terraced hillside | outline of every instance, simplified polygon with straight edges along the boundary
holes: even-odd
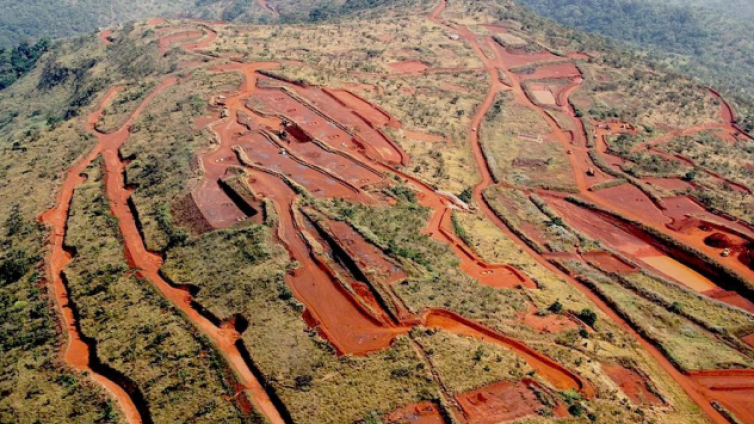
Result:
[[[748,175],[735,166],[753,142],[737,125],[734,110],[719,93],[606,49],[600,40],[547,23],[509,1],[449,0],[403,0],[391,2],[344,2],[350,15],[332,22],[326,4],[316,24],[257,25],[154,18],[56,44],[32,71],[0,94],[0,177],[2,358],[0,422],[236,423],[498,423],[503,422],[754,423],[754,275]],[[283,13],[285,3],[263,2],[269,13]]]

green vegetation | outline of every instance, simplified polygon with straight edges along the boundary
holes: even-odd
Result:
[[[451,393],[456,394],[475,389],[501,380],[518,381],[535,373],[524,359],[508,350],[494,345],[436,330],[418,329],[413,332],[414,338],[423,349],[432,365],[439,374],[445,386]]]
[[[14,48],[8,48],[0,47],[0,90],[4,89],[12,84],[19,78],[34,68],[39,58],[50,49],[51,41],[47,38],[43,38],[32,45],[27,42],[23,42]]]
[[[582,277],[582,281],[598,293],[633,326],[641,333],[659,346],[670,360],[683,370],[695,370],[742,367],[747,368],[754,366],[754,361],[724,341],[711,335],[704,329],[685,318],[627,289],[604,274],[578,261],[567,260],[560,263]]]
[[[515,102],[511,93],[503,93],[497,96],[495,105],[490,109],[480,129],[480,137],[486,159],[490,165],[495,181],[521,187],[542,188],[564,191],[575,191],[575,183],[566,152],[562,145],[555,139],[551,137],[551,128],[545,119],[532,108]]]

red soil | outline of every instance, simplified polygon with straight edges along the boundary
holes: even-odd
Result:
[[[296,160],[296,156],[289,154],[263,134],[255,132],[235,139],[237,146],[244,151],[251,162],[255,164],[285,176],[305,188],[315,197],[328,198],[343,198],[368,201],[366,197],[357,189],[331,175],[326,174],[304,162]]]
[[[693,188],[692,184],[683,180],[679,178],[665,178],[645,177],[641,179],[641,180],[652,186],[671,191],[683,191],[688,190]]]
[[[164,297],[176,307],[203,333],[210,339],[227,360],[241,386],[251,397],[258,408],[273,424],[284,424],[283,419],[254,375],[236,345],[239,336],[234,330],[218,327],[194,308],[191,296],[184,289],[174,287],[164,281],[158,271],[163,260],[146,249],[128,204],[131,191],[124,184],[125,165],[119,155],[119,149],[129,138],[131,126],[153,98],[166,88],[178,82],[176,76],[165,77],[161,84],[149,94],[120,129],[110,134],[97,133],[94,128],[102,113],[102,108],[88,117],[88,129],[97,136],[98,144],[85,161],[80,162],[71,169],[61,194],[60,205],[69,205],[74,186],[81,181],[78,175],[100,153],[104,160],[106,179],[106,193],[124,241],[126,259],[139,275],[151,281]],[[49,261],[53,281],[60,282],[60,271],[67,261],[60,258],[71,258],[62,251],[62,239],[65,235],[66,207],[53,210],[41,218],[53,227],[58,247],[54,249]],[[102,381],[101,375],[93,374],[94,379],[101,382],[115,396],[130,422],[137,423],[141,421],[131,399],[109,381]],[[75,363],[85,369],[82,355],[86,353],[78,348]],[[106,100],[111,101],[118,89],[111,89]],[[73,325],[70,315],[66,320],[69,328]],[[59,296],[65,295],[58,289]],[[75,333],[70,339],[77,339]]]
[[[346,150],[365,155],[367,158],[374,159],[380,158],[396,164],[404,162],[403,153],[386,137],[382,133],[368,125],[364,120],[349,111],[331,97],[326,95],[318,88],[303,92],[319,100],[318,107],[325,103],[329,108],[328,112],[334,110],[339,112],[333,116],[343,120],[342,124],[337,124],[328,117],[323,116],[318,112],[302,104],[287,93],[273,88],[259,88],[249,100],[249,108],[268,116],[272,115],[281,117],[296,124],[312,138],[319,140],[337,150]],[[349,133],[345,128],[353,128],[353,133]]]
[[[82,338],[73,308],[69,302],[67,287],[63,279],[63,271],[72,258],[71,254],[64,249],[64,241],[71,202],[75,189],[85,180],[82,173],[100,153],[102,146],[98,145],[84,157],[80,158],[68,171],[57,198],[56,206],[44,213],[38,220],[48,226],[51,232],[48,242],[50,253],[46,260],[47,282],[49,289],[55,300],[63,329],[67,337],[64,355],[65,362],[74,369],[89,376],[109,393],[115,399],[129,424],[142,424],[141,413],[127,392],[114,381],[94,371],[91,362],[91,346]],[[122,89],[112,87],[104,96],[99,107],[90,120],[98,121],[104,110]]]
[[[753,333],[749,335],[741,338],[744,342],[748,344],[754,348],[754,333]]]
[[[344,222],[330,220],[327,224],[335,235],[337,241],[342,247],[359,265],[363,269],[376,272],[378,277],[386,283],[393,283],[405,280],[407,276],[399,266],[387,259],[382,251],[372,244],[368,242],[348,224]]]
[[[644,220],[660,226],[669,223],[670,219],[663,215],[663,213],[652,201],[647,195],[632,184],[623,184],[618,186],[607,188],[593,193],[594,197],[598,197],[606,204],[612,206],[611,209],[629,209],[634,213],[644,218]]]
[[[288,139],[288,143],[282,142],[282,146],[308,163],[313,163],[339,176],[352,185],[361,188],[373,187],[384,182],[384,176],[371,169],[366,167],[359,162],[348,156],[337,153],[339,152],[324,149],[322,145],[311,142],[299,142],[292,134]]]
[[[345,289],[324,260],[313,253],[306,237],[307,233],[295,204],[297,195],[285,182],[285,178],[298,182],[315,193],[368,201],[357,187],[353,187],[334,174],[315,164],[310,164],[291,153],[281,155],[279,142],[272,136],[258,131],[244,132],[259,124],[253,122],[246,125],[229,119],[212,126],[220,145],[199,154],[200,163],[204,164],[205,179],[198,191],[201,199],[215,200],[201,202],[211,219],[220,216],[223,226],[228,217],[216,205],[226,206],[216,200],[212,187],[223,174],[228,164],[244,164],[252,175],[250,181],[256,193],[273,201],[279,218],[278,237],[301,267],[285,276],[295,295],[306,307],[305,319],[314,325],[341,353],[362,354],[388,347],[393,338],[410,330],[412,325],[396,325],[372,314]],[[80,173],[100,152],[105,160],[106,192],[124,240],[126,259],[139,275],[147,279],[205,335],[209,338],[227,360],[243,390],[250,395],[261,412],[273,424],[283,424],[283,419],[253,374],[237,346],[239,335],[230,324],[217,326],[195,308],[192,296],[182,288],[171,286],[159,275],[162,258],[146,249],[128,204],[131,191],[124,186],[125,165],[117,152],[128,139],[130,126],[154,97],[167,87],[178,82],[176,77],[169,77],[145,99],[121,129],[110,134],[96,133],[99,145],[88,157],[71,169],[61,194],[60,206],[40,218],[54,227],[55,247],[49,261],[53,288],[61,305],[66,305],[65,289],[59,272],[70,258],[62,248],[67,210],[75,185],[81,181]],[[593,396],[593,388],[570,371],[519,341],[495,332],[481,325],[445,311],[427,311],[422,321],[424,325],[491,341],[514,351],[523,357],[547,380],[557,388],[579,389],[588,397]],[[254,94],[256,70],[275,64],[235,65],[226,66],[224,71],[239,71],[246,77],[238,93],[226,102],[229,116],[238,116],[246,97]],[[437,194],[420,181],[406,177],[425,192],[424,200],[436,208],[433,228],[449,234],[442,226],[442,214],[454,200]],[[73,342],[78,339],[74,319],[70,310],[62,306],[70,336],[71,362],[88,371],[85,352],[89,347]],[[137,408],[117,385],[92,372],[92,379],[99,381],[114,394],[131,422],[140,422]],[[354,256],[364,255],[364,262],[379,267],[388,263],[369,245],[355,241]],[[182,45],[190,53],[210,45],[217,35],[212,29],[206,28],[206,35],[199,42]],[[162,37],[161,46],[166,46],[194,35],[185,34]],[[372,165],[379,169],[388,169],[389,158],[380,158]],[[89,128],[92,132],[102,112],[90,115]],[[526,283],[527,279],[509,268],[507,272]],[[106,100],[112,100],[117,91],[111,89]],[[398,275],[395,269],[387,269],[387,274]],[[321,102],[316,93],[308,92],[311,97]],[[327,125],[341,129],[328,119]],[[343,155],[356,159],[350,153],[341,151]],[[231,155],[235,149],[241,161]],[[270,119],[259,118],[261,122],[269,123]]]
[[[712,213],[704,208],[703,206],[693,199],[687,196],[679,196],[677,197],[669,197],[662,199],[667,209],[664,213],[676,221],[680,221],[690,217],[695,218],[713,228],[738,235],[745,238],[754,239],[754,230],[749,225],[734,218]]]
[[[499,288],[515,288],[519,286],[530,288],[536,288],[536,284],[521,272],[510,266],[502,264],[488,264],[478,257],[475,252],[456,236],[452,229],[451,208],[439,209],[435,207],[435,211],[429,224],[425,231],[436,239],[448,243],[460,259],[460,269],[483,285]],[[428,202],[425,206],[434,207]],[[427,201],[428,197],[424,196],[423,200]]]
[[[433,143],[442,142],[446,142],[446,137],[432,134],[425,132],[413,130],[403,129],[403,135],[407,138],[415,140]]]
[[[551,198],[547,202],[557,210],[566,222],[578,231],[595,240],[599,240],[607,246],[627,256],[643,266],[656,272],[673,281],[678,282],[700,292],[717,289],[717,285],[696,272],[670,257],[622,223],[610,219],[596,212],[583,208],[561,199]]]
[[[370,103],[361,97],[347,90],[333,90],[323,89],[326,93],[330,95],[347,107],[358,113],[361,116],[367,121],[372,123],[378,127],[383,127],[387,126],[394,121],[390,115]]]
[[[498,345],[514,352],[520,356],[545,380],[559,390],[577,390],[583,393],[589,398],[594,395],[594,389],[587,381],[576,375],[548,357],[534,350],[522,342],[499,333],[451,312],[442,310],[434,310],[426,313],[422,324],[429,328],[436,328]]]
[[[268,0],[257,0],[258,3],[263,9],[272,14],[276,17],[279,17],[279,13],[274,9],[270,7],[267,1]]]
[[[331,94],[331,91],[325,88],[292,86],[296,93],[304,99],[332,122],[336,122],[344,128],[348,128],[360,144],[370,144],[379,154],[381,159],[390,163],[406,165],[408,160],[404,152],[379,129],[384,126],[400,127],[400,123],[391,117],[386,112],[362,99],[354,106],[349,102],[345,102]],[[370,117],[377,115],[378,121],[371,121]],[[385,125],[380,123],[385,119],[389,120]]]
[[[387,415],[386,420],[388,424],[446,424],[439,407],[430,401],[425,401],[414,404],[411,404],[396,410]]]
[[[339,281],[334,280],[327,266],[311,253],[310,246],[298,235],[303,225],[294,217],[293,211],[296,194],[284,182],[270,174],[252,170],[255,188],[275,203],[280,222],[278,230],[278,238],[288,250],[292,258],[300,264],[299,268],[286,275],[286,281],[299,301],[303,303],[319,329],[339,352],[344,354],[363,355],[386,348],[397,335],[405,333],[409,329],[393,327],[390,323],[379,320],[374,317],[346,292]]]
[[[738,421],[746,423],[750,423],[754,422],[754,411],[752,408],[752,399],[754,399],[754,371],[750,370],[717,370],[713,371],[700,371],[691,373],[690,376],[695,382],[706,388],[705,392],[712,400],[716,401],[733,414]]]
[[[163,24],[167,21],[165,19],[161,18],[152,18],[147,21],[147,25],[152,26],[158,26]]]
[[[189,30],[167,35],[158,39],[157,43],[158,43],[160,53],[164,54],[171,48],[173,44],[190,40],[197,39],[203,36],[204,32],[200,30]]]
[[[474,198],[488,218],[493,222],[509,237],[518,241],[522,247],[548,269],[570,282],[584,293],[605,313],[613,320],[619,324],[641,344],[667,373],[678,383],[701,410],[717,424],[729,423],[727,419],[709,404],[709,397],[701,391],[699,385],[680,373],[666,357],[650,342],[638,333],[596,294],[550,263],[514,234],[508,228],[485,202],[482,194],[484,189],[493,183],[491,173],[483,155],[477,132],[471,130],[478,128],[485,115],[493,103],[498,92],[508,89],[507,85],[500,83],[497,75],[499,70],[506,72],[507,79],[510,80],[514,93],[519,101],[527,101],[515,75],[505,71],[513,67],[528,62],[505,52],[494,61],[485,56],[475,35],[462,26],[448,26],[439,19],[446,6],[446,0],[442,0],[429,16],[429,20],[436,24],[450,28],[458,32],[470,44],[490,75],[492,83],[486,96],[470,125],[468,135],[479,168],[482,174],[482,180],[474,189]],[[582,194],[587,190],[583,178],[577,178]],[[601,142],[600,151],[605,151],[604,137],[598,137]],[[493,43],[490,39],[486,43]]]
[[[247,215],[233,202],[222,188],[218,182],[220,175],[216,179],[206,178],[194,193],[194,200],[198,208],[211,227],[215,229],[227,228],[237,223],[246,219]]]
[[[525,382],[512,383],[507,381],[502,381],[485,387],[455,396],[464,411],[468,416],[468,422],[474,424],[495,424],[514,420],[528,416],[535,415],[544,405],[540,402],[535,393]]]
[[[608,252],[594,252],[590,253],[584,253],[582,256],[586,261],[605,271],[622,274],[627,274],[637,272],[639,271],[637,267],[619,258]]]
[[[456,93],[469,93],[469,91],[467,88],[452,84],[448,83],[443,83],[440,88],[443,90]]]
[[[716,299],[754,314],[754,303],[735,292],[718,289],[719,290],[714,290],[703,293],[705,295],[712,298]]]
[[[511,69],[518,68],[532,65],[538,63],[562,60],[563,59],[549,52],[544,51],[533,53],[527,53],[522,51],[518,51],[500,46],[496,44],[496,54],[500,54],[502,63],[505,63],[505,69]]]
[[[579,324],[567,315],[551,314],[540,316],[536,307],[532,302],[527,311],[519,315],[519,320],[533,329],[540,333],[559,333],[566,330],[579,327]]]
[[[569,62],[565,63],[551,65],[547,65],[536,68],[533,73],[524,73],[520,74],[521,80],[565,79],[576,78],[581,78],[582,75],[579,69],[576,67],[574,63]]]
[[[664,403],[657,395],[648,389],[649,382],[642,376],[638,374],[635,370],[629,369],[617,364],[603,364],[602,368],[608,375],[620,388],[629,398],[634,405],[663,405]]]
[[[388,66],[397,73],[402,74],[417,74],[421,73],[429,68],[429,66],[422,62],[417,60],[411,61],[397,62],[389,63]]]
[[[99,36],[102,43],[106,45],[112,44],[112,42],[110,39],[113,30],[107,29],[104,30],[100,31]]]

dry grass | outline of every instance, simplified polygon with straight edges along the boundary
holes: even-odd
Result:
[[[588,277],[599,292],[621,311],[638,330],[656,342],[671,360],[684,370],[700,370],[743,367],[748,368],[754,365],[754,361],[716,338],[710,333],[686,319],[630,291],[598,271],[579,262],[571,261],[563,261],[565,265]]]
[[[529,107],[516,103],[508,92],[498,96],[495,103],[488,113],[484,122],[479,130],[482,145],[496,181],[518,186],[533,187],[541,187],[569,191],[575,190],[575,182],[565,149],[560,143],[550,135],[551,129],[543,117]]]
[[[415,340],[422,346],[433,366],[438,372],[444,384],[452,394],[456,394],[475,389],[502,380],[517,381],[534,374],[533,370],[524,359],[510,351],[492,344],[436,330],[417,329]]]

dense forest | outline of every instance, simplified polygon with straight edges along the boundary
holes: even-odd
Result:
[[[9,86],[14,82],[33,68],[38,60],[45,52],[49,50],[51,42],[48,38],[43,38],[32,45],[27,42],[23,42],[15,48],[4,48],[0,47],[0,90]]]
[[[153,17],[190,17],[200,19],[247,23],[256,22],[271,22],[278,20],[285,22],[297,22],[323,19],[347,12],[391,2],[387,0],[270,0],[264,8],[255,0],[183,0],[161,1],[133,0],[79,0],[74,2],[69,0],[30,0],[26,1],[10,0],[0,0],[0,48],[10,48],[30,39],[35,40],[41,37],[60,38],[93,31],[125,22]]]
[[[592,32],[648,49],[656,59],[665,63],[676,71],[689,74],[711,85],[718,87],[731,94],[745,95],[754,99],[754,40],[751,36],[754,26],[749,20],[754,14],[754,7],[746,0],[723,1],[717,0],[518,0],[521,4],[540,14],[566,25]]]

